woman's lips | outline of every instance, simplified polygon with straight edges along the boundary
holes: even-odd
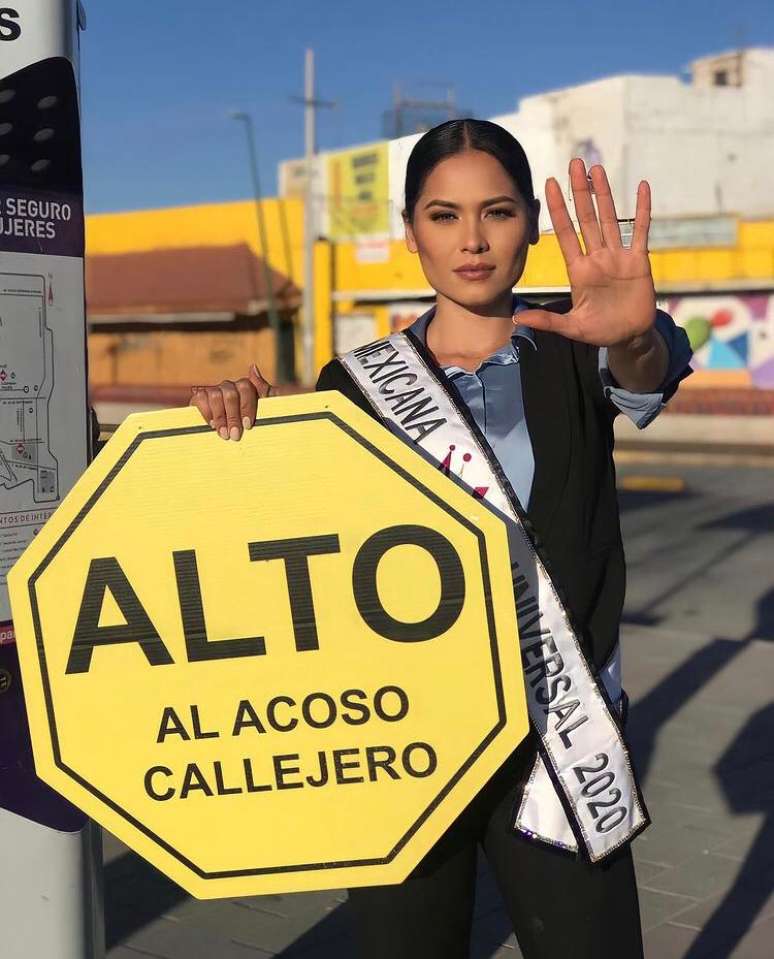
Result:
[[[494,272],[494,267],[490,268],[461,268],[453,271],[459,276],[467,280],[476,281],[480,281],[486,279]]]

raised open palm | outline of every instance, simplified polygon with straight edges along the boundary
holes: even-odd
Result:
[[[630,249],[623,247],[613,199],[605,170],[601,165],[592,166],[590,173],[599,214],[595,210],[583,160],[575,158],[570,165],[570,177],[574,200],[585,248],[584,253],[569,215],[560,186],[554,177],[547,180],[545,193],[549,212],[567,268],[571,289],[572,309],[563,315],[543,310],[528,310],[518,313],[518,322],[535,328],[549,330],[570,338],[598,346],[609,346],[628,341],[647,332],[654,325],[656,314],[656,298],[647,249],[648,232],[650,223],[650,189],[647,181],[641,181],[638,188],[633,236]]]

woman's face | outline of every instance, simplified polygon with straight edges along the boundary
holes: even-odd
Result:
[[[539,200],[527,201],[499,161],[488,153],[477,150],[467,150],[439,162],[427,177],[415,207],[413,222],[405,224],[407,246],[411,252],[418,253],[425,276],[436,292],[467,308],[481,310],[507,296],[523,273],[529,245],[538,242]],[[459,269],[471,265],[484,268],[477,273],[463,273]]]

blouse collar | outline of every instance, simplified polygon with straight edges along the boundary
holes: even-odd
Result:
[[[519,362],[519,339],[523,339],[529,342],[533,348],[538,349],[533,330],[529,327],[521,324],[516,324],[510,342],[504,345],[482,361],[478,368],[487,364],[502,365],[508,365]],[[408,329],[426,346],[427,327],[435,314],[436,307],[435,305],[415,320]],[[514,316],[518,313],[531,308],[530,304],[514,293],[512,307]],[[448,374],[464,373],[468,375],[472,372],[453,365],[442,368]]]

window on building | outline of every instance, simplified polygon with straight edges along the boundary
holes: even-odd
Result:
[[[716,86],[726,86],[729,84],[728,71],[726,70],[715,70],[713,77],[713,84]]]

